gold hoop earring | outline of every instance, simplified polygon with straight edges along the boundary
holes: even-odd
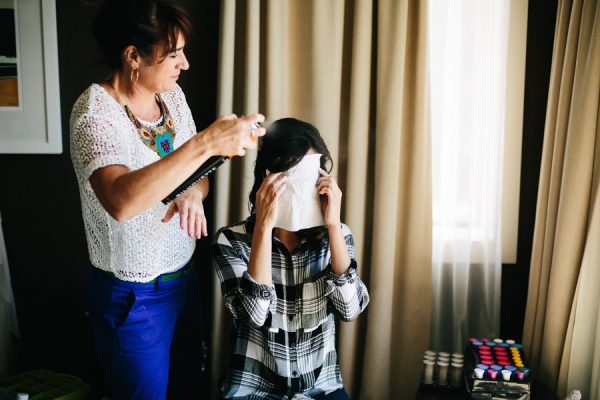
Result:
[[[130,79],[133,85],[135,83],[139,80],[139,71],[136,67],[135,69],[132,69],[130,75]],[[135,81],[133,76],[135,71]]]

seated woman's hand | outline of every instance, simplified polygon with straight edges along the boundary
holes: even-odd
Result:
[[[317,190],[320,196],[321,203],[321,207],[325,223],[328,226],[339,225],[341,222],[340,216],[341,212],[341,205],[342,193],[337,183],[334,178],[322,169],[319,169],[320,177],[317,182]]]
[[[285,183],[287,176],[285,173],[280,172],[276,173],[271,173],[264,178],[261,185],[256,194],[256,200],[255,204],[256,212],[256,224],[268,230],[272,230],[277,219],[278,214],[278,210],[277,206],[279,197],[285,188]]]
[[[187,230],[189,236],[199,239],[208,235],[206,219],[202,201],[202,192],[195,185],[172,201],[167,211],[165,216],[161,221],[165,223],[171,220],[175,213],[179,213],[180,219],[180,225],[183,230]]]

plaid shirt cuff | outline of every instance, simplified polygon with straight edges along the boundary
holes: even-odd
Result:
[[[357,276],[357,264],[355,260],[351,258],[351,264],[346,272],[339,276],[334,273],[330,263],[327,268],[328,270],[328,275],[325,280],[337,286],[341,286],[347,283],[353,284]]]
[[[240,284],[240,289],[244,295],[262,299],[274,300],[275,296],[275,290],[274,285],[270,285],[258,284],[247,271],[244,271],[242,277]]]

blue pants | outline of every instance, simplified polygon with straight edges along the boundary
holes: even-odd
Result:
[[[88,280],[88,306],[91,320],[96,352],[111,390],[112,399],[129,399],[162,400],[166,399],[171,355],[171,344],[176,331],[186,331],[196,337],[196,343],[184,350],[200,364],[202,357],[200,346],[200,329],[189,328],[190,321],[195,321],[196,328],[200,322],[198,281],[193,264],[189,273],[182,277],[164,282],[148,283],[132,283],[119,280],[96,268],[92,268]],[[183,373],[194,374],[194,368],[184,368]],[[191,378],[186,384],[191,385],[199,378],[196,374],[196,379]],[[197,318],[189,318],[195,312]],[[182,326],[182,321],[186,322],[188,326]],[[176,398],[187,398],[184,394]]]

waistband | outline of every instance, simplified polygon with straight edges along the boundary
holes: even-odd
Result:
[[[112,278],[123,282],[130,283],[138,285],[149,285],[159,283],[163,283],[179,279],[184,277],[192,271],[194,263],[192,258],[184,266],[177,270],[173,272],[167,273],[162,274],[155,278],[149,281],[141,282],[134,282],[124,281],[118,277],[112,272],[99,269],[102,273]]]

